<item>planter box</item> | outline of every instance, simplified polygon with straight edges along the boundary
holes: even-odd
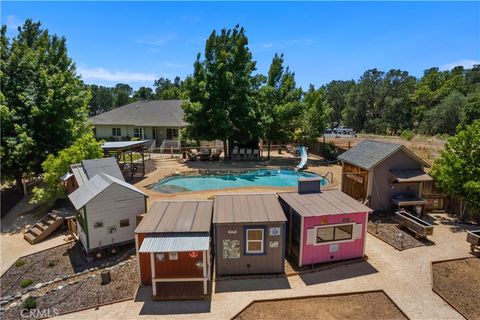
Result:
[[[433,235],[433,225],[417,217],[406,211],[402,210],[403,211],[397,211],[395,214],[396,219],[400,227],[406,227],[414,232],[418,238],[419,236],[426,237],[429,235]]]
[[[471,245],[472,251],[474,251],[475,246],[480,246],[480,230],[477,230],[473,231],[467,231],[467,239],[466,239]]]

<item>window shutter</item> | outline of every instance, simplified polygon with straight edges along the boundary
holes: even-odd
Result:
[[[362,224],[354,224],[353,227],[353,234],[352,238],[355,240],[360,239],[362,239]]]
[[[306,243],[310,245],[312,245],[316,243],[316,229],[314,228],[310,229],[307,229],[307,236]]]

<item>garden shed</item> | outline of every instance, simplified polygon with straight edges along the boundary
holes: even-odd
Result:
[[[364,257],[368,214],[372,210],[344,193],[337,189],[320,191],[320,178],[300,178],[298,192],[284,192],[278,194],[280,203],[287,217],[286,238],[286,251],[300,267],[319,263]]]
[[[355,199],[369,204],[372,209],[376,211],[392,212],[399,207],[424,206],[428,201],[422,197],[423,182],[434,180],[423,170],[430,165],[416,155],[407,148],[400,144],[369,140],[364,140],[338,157],[342,162],[342,191]]]
[[[185,200],[181,201],[155,201],[135,231],[136,250],[139,263],[139,273],[141,284],[146,285],[152,285],[152,299],[157,300],[204,298],[208,293],[208,283],[211,278],[211,242],[210,238],[211,230],[212,209],[213,205],[211,200]]]
[[[271,193],[267,194],[257,193],[253,194],[236,194],[216,195],[214,201],[214,211],[213,216],[216,270],[217,275],[259,274],[280,273],[284,272],[285,222],[286,218],[275,194]]]
[[[124,181],[104,173],[98,173],[84,183],[76,190],[68,196],[71,202],[77,211],[77,229],[78,237],[85,249],[86,253],[97,252],[101,253],[103,249],[116,246],[134,241],[134,232],[136,224],[136,216],[146,212],[146,203],[147,195],[142,192],[133,186]]]

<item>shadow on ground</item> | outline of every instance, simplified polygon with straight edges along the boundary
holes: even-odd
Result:
[[[231,280],[224,280],[215,282],[215,293],[235,292],[246,291],[276,290],[285,289],[290,289],[290,285],[286,277],[281,277],[279,278],[257,279]]]
[[[366,261],[361,262],[343,266],[323,271],[309,273],[300,275],[300,277],[304,282],[307,286],[336,281],[348,279],[378,273],[378,270]]]
[[[143,306],[140,312],[140,315],[162,315],[185,314],[208,313],[210,312],[211,304],[211,297],[201,300],[187,300],[165,301],[155,301],[151,300],[151,296],[152,290],[151,286],[143,286],[139,288],[135,297],[135,302],[144,302]]]

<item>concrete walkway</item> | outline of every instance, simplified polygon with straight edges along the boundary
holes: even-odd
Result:
[[[432,291],[431,286],[430,261],[472,256],[465,240],[466,234],[462,227],[439,224],[435,228],[434,235],[430,239],[435,245],[420,247],[403,251],[399,251],[368,234],[366,254],[370,257],[368,261],[286,279],[242,280],[222,281],[215,284],[211,301],[190,301],[154,302],[149,300],[148,288],[140,290],[136,302],[130,301],[66,315],[60,318],[67,319],[155,319],[161,318],[184,319],[229,319],[252,301],[262,299],[337,293],[380,289],[384,289],[403,311],[412,319],[463,319],[460,315]]]

